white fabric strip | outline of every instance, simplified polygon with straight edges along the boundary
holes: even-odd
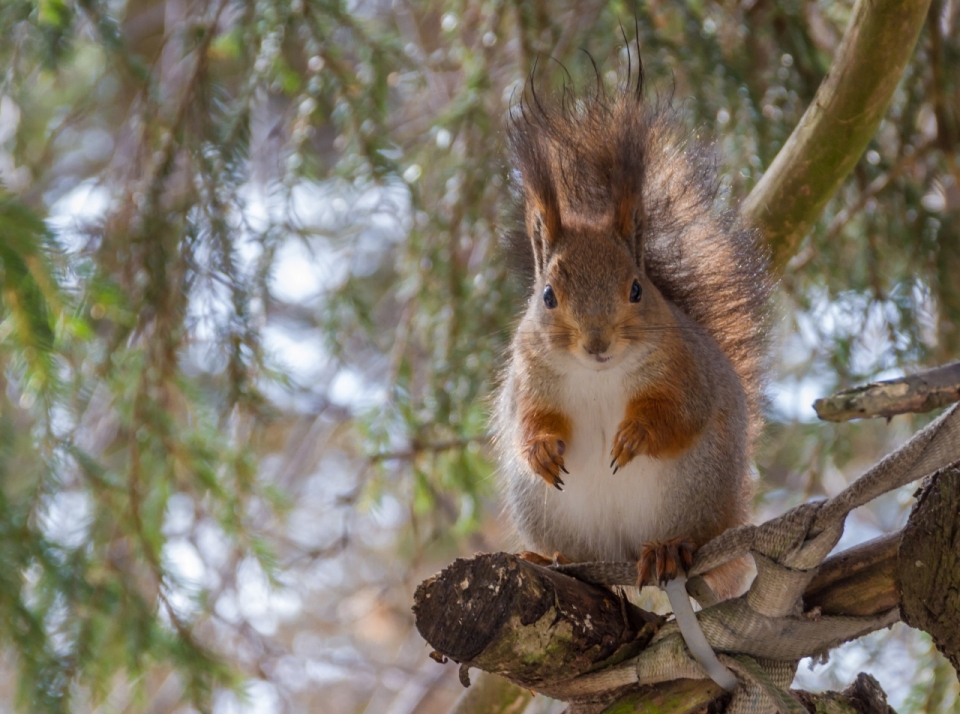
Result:
[[[734,691],[738,685],[737,677],[720,662],[703,633],[695,615],[686,590],[686,576],[678,576],[664,586],[678,625],[690,652],[707,673],[712,680],[728,691]]]

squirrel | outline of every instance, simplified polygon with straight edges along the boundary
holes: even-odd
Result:
[[[601,86],[586,96],[537,97],[519,103],[507,126],[522,225],[503,237],[530,286],[528,302],[510,346],[493,416],[493,430],[507,509],[533,562],[568,562],[633,560],[639,564],[638,585],[667,580],[690,567],[695,549],[727,529],[749,521],[753,448],[761,429],[767,345],[767,310],[772,291],[767,255],[754,231],[745,227],[734,210],[717,209],[716,159],[710,147],[689,138],[671,106],[644,100],[642,67],[634,85],[608,90]],[[720,599],[740,594],[750,565],[741,558],[703,576]]]

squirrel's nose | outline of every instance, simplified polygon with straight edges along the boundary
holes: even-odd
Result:
[[[609,348],[610,340],[598,331],[593,331],[588,335],[588,339],[584,345],[584,348],[588,354],[595,355],[602,355]]]

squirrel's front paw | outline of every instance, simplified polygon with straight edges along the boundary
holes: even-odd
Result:
[[[643,453],[648,434],[647,430],[638,422],[634,420],[624,420],[620,425],[614,438],[611,452],[612,460],[610,466],[614,469],[614,473],[627,464],[635,457]]]
[[[565,448],[565,441],[554,437],[540,437],[532,439],[526,443],[524,451],[527,463],[533,472],[542,478],[550,485],[561,491],[564,483],[560,476],[560,472],[569,473],[564,466],[563,455]]]

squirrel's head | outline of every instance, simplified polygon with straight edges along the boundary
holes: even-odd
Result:
[[[585,223],[571,226],[555,225],[556,233],[551,234],[542,216],[534,216],[531,229],[536,271],[533,294],[528,310],[527,327],[535,330],[547,349],[565,351],[586,367],[601,371],[620,364],[626,355],[638,356],[658,345],[665,326],[673,323],[663,296],[644,272],[637,222],[631,218],[628,226]],[[641,347],[643,352],[629,351],[631,347]]]
[[[655,131],[640,99],[638,86],[636,95],[622,94],[608,102],[600,95],[572,105],[536,101],[527,107],[521,104],[510,131],[523,201],[525,236],[532,260],[533,288],[525,329],[535,329],[551,350],[566,349],[584,365],[603,370],[618,364],[631,344],[654,349],[673,320],[665,300],[645,271],[644,250],[645,237],[644,182],[647,154]]]

